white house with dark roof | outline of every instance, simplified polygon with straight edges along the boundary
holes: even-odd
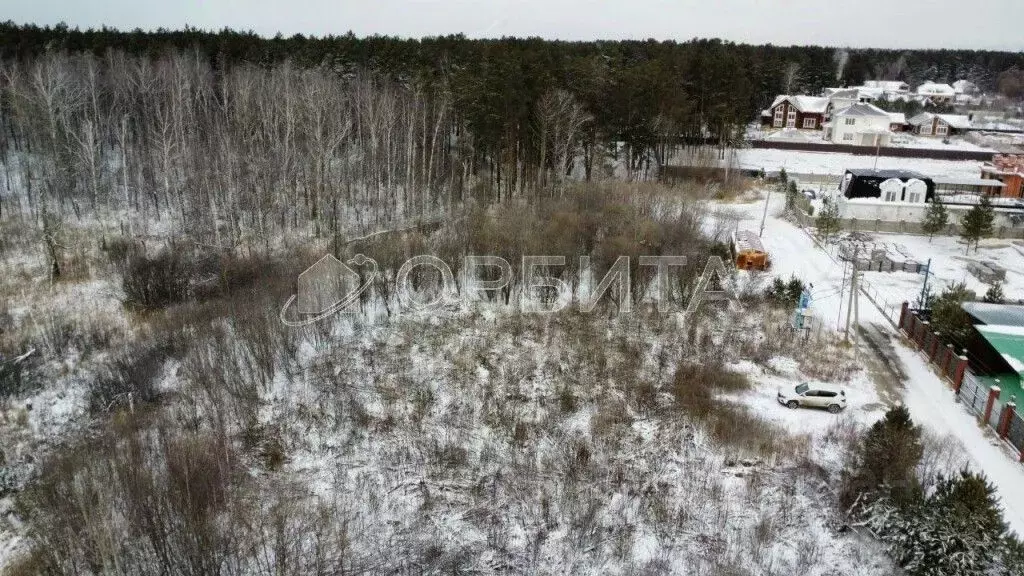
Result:
[[[846,108],[835,112],[826,126],[826,139],[838,144],[842,144],[862,146],[888,146],[891,141],[891,133],[892,115],[871,104],[857,103]]]

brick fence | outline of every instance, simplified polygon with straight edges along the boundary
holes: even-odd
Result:
[[[909,304],[905,302],[902,305],[898,326],[928,359],[933,364],[939,369],[940,374],[950,382],[954,390],[959,393],[965,374],[968,362],[967,358],[956,353],[952,345],[942,345],[940,335],[930,329],[929,321],[921,320],[916,311],[909,308]]]
[[[898,327],[916,347],[951,385],[957,396],[957,400],[978,418],[979,422],[992,428],[1000,440],[1017,451],[1019,460],[1024,462],[1024,419],[1016,410],[1016,402],[999,403],[1001,390],[998,386],[986,387],[967,370],[968,357],[956,353],[952,345],[941,343],[941,334],[932,330],[928,321],[921,319],[916,310],[910,309],[908,303],[903,302]]]

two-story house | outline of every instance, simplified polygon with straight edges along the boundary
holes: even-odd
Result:
[[[889,146],[892,137],[891,127],[893,119],[889,113],[871,104],[857,103],[834,113],[826,127],[826,139],[838,144],[842,144],[862,146]]]
[[[779,95],[769,108],[763,111],[761,117],[763,126],[777,129],[786,128],[793,128],[811,130],[821,130],[825,121],[829,103],[828,98],[822,97]]]

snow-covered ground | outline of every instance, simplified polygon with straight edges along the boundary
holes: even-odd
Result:
[[[1005,519],[1012,530],[1024,535],[1024,491],[1019,490],[1024,480],[1024,468],[1010,451],[958,403],[948,385],[935,374],[927,361],[904,343],[882,314],[864,297],[859,302],[860,324],[877,326],[888,334],[906,377],[899,391],[912,416],[927,429],[938,435],[949,435],[963,445],[972,465],[985,473],[995,485],[1003,507]],[[843,263],[817,247],[808,232],[780,217],[784,200],[781,195],[774,195],[762,240],[773,257],[773,273],[784,278],[794,275],[814,284],[812,309],[820,321],[835,329],[845,321],[846,303],[840,296],[844,282]],[[954,238],[935,238],[931,243],[924,237],[886,234],[879,239],[904,244],[916,254],[933,257],[933,269],[940,284],[964,280],[974,289],[981,290],[983,285],[964,271],[963,248]],[[1007,268],[1007,295],[1012,298],[1024,289],[1024,255],[1005,241],[988,241],[983,243],[978,257],[995,259]],[[921,276],[901,273],[869,273],[864,276],[895,300],[912,299],[920,289]],[[742,217],[739,227],[758,230],[763,203],[729,206]]]
[[[748,148],[735,151],[739,167],[743,169],[758,170],[762,169],[768,172],[775,172],[783,168],[790,174],[811,175],[841,175],[849,168],[871,169],[876,167],[876,158],[872,156],[863,156],[848,154]],[[963,178],[979,178],[982,162],[976,161],[956,161],[910,158],[901,158],[881,156],[877,158],[877,169],[893,169],[914,170],[932,177]]]
[[[911,133],[900,133],[893,136],[891,146],[896,147],[922,149],[953,150],[968,151],[993,152],[993,149],[958,138],[953,138],[946,141],[940,138],[921,136],[915,135]]]
[[[919,262],[924,263],[931,259],[929,284],[936,295],[949,285],[961,282],[981,297],[990,287],[967,270],[968,264],[972,262],[986,262],[996,264],[1006,269],[1006,278],[1003,284],[1003,291],[1007,299],[1012,301],[1024,299],[1024,245],[1012,240],[990,239],[981,241],[977,252],[972,248],[969,254],[965,252],[965,246],[958,237],[937,236],[930,240],[926,236],[899,234],[868,234],[875,242],[901,245]],[[913,303],[920,294],[924,278],[923,273],[893,272],[864,272],[862,276],[874,291],[891,304],[895,305],[905,301]],[[829,248],[834,255],[835,249]]]

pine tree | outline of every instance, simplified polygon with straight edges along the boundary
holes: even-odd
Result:
[[[925,218],[922,224],[922,231],[928,235],[930,241],[936,233],[938,233],[945,229],[948,223],[949,216],[948,211],[944,204],[937,200],[933,200],[929,205],[925,215]]]
[[[983,301],[987,303],[994,303],[1001,304],[1005,302],[1005,298],[1002,286],[1002,282],[996,279],[990,286],[983,297]]]
[[[906,407],[898,405],[889,409],[882,420],[878,421],[869,429],[855,449],[852,464],[844,475],[844,484],[842,492],[843,505],[849,507],[859,500],[885,498],[899,505],[903,505],[919,498],[920,488],[915,472],[923,454],[921,439],[922,429],[914,424]]]
[[[987,195],[983,195],[980,200],[979,207],[981,214],[981,219],[980,238],[986,238],[991,236],[994,230],[995,213],[989,197]],[[978,246],[978,242],[976,241],[975,247],[977,252]]]
[[[841,230],[841,224],[839,216],[839,211],[837,203],[833,201],[826,201],[822,210],[816,219],[817,234],[827,243],[829,238]]]
[[[966,342],[971,332],[972,326],[970,318],[961,306],[963,302],[972,298],[972,294],[967,288],[965,283],[961,282],[947,287],[939,296],[934,299],[931,309],[931,327],[940,334],[945,342],[963,346]]]
[[[985,576],[1004,566],[1019,553],[1020,544],[1008,536],[992,485],[983,476],[964,470],[952,478],[941,478],[932,494],[927,498],[900,505],[887,495],[862,507],[861,523],[885,544],[894,561],[910,576]]]
[[[981,239],[989,237],[993,233],[994,215],[994,211],[991,202],[987,196],[982,196],[977,204],[968,211],[963,217],[961,221],[962,230],[960,235],[965,241],[967,245],[966,250],[968,253],[972,242],[975,246],[976,252]]]

